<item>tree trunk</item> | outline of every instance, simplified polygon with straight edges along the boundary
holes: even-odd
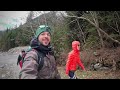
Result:
[[[30,24],[31,29],[34,35],[35,35],[35,33],[32,26],[31,22],[29,22]]]
[[[93,17],[93,19],[95,23],[96,26],[99,27],[99,24],[97,14],[95,10],[93,13],[95,15],[92,15],[92,11],[91,14]],[[104,46],[103,39],[99,29],[97,29],[98,34],[100,38],[100,41],[103,48]]]
[[[77,19],[78,26],[82,34],[84,43],[87,42],[85,40],[85,36],[81,28],[78,20]]]
[[[47,19],[46,21],[45,11],[44,13],[45,25],[47,25]]]
[[[107,34],[107,33],[97,26],[91,21],[88,19],[84,17],[71,16],[68,15],[68,17],[76,17],[77,18],[86,20],[98,29],[100,30],[100,32],[104,33],[106,36],[107,37],[113,41],[119,44],[120,44],[120,42],[119,41],[114,39]]]

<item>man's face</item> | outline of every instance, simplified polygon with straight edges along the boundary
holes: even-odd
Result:
[[[48,32],[44,32],[40,34],[38,38],[39,42],[40,42],[45,46],[47,46],[50,42],[51,38],[50,37],[50,33]]]

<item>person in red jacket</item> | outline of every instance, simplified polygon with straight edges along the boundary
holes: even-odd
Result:
[[[80,56],[80,42],[78,41],[73,41],[72,44],[72,49],[74,49],[70,52],[69,52],[66,64],[66,74],[69,75],[70,79],[77,79],[77,77],[75,76],[75,72],[78,64],[82,69],[83,70],[85,70],[84,66],[81,61]]]
[[[25,57],[26,53],[25,50],[21,50],[21,52],[18,57],[17,62],[17,66],[19,63],[21,69],[22,67],[23,61]]]

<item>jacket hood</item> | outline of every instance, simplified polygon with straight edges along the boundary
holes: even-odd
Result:
[[[79,41],[73,41],[72,44],[72,49],[75,51],[79,51],[77,48],[78,45],[80,45]]]
[[[47,46],[42,45],[38,40],[36,37],[32,39],[30,43],[31,48],[34,49],[39,50],[39,51],[44,53],[45,54],[49,54],[47,53],[53,54],[52,46],[50,44]]]

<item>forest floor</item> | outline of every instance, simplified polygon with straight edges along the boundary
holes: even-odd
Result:
[[[120,79],[120,70],[114,71],[91,71],[89,70],[83,71],[79,69],[75,72],[75,76],[76,75],[78,79]],[[65,67],[58,67],[58,69],[62,79],[69,79],[69,78],[65,73]]]

